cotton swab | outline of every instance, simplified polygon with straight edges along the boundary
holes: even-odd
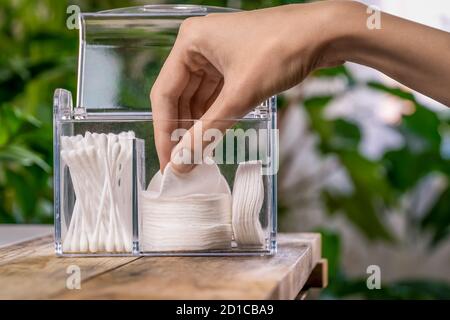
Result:
[[[110,252],[119,252],[132,251],[132,241],[131,211],[132,203],[131,190],[132,170],[132,145],[135,135],[131,132],[122,133],[118,135],[112,134],[101,134],[86,132],[84,137],[80,135],[72,137],[62,137],[61,142],[62,149],[61,156],[62,160],[69,168],[76,197],[72,218],[63,242],[63,248],[65,252],[88,252],[95,253],[103,251]]]

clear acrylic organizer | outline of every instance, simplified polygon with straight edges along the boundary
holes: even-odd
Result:
[[[57,88],[54,97],[54,182],[55,238],[56,254],[60,256],[86,256],[247,255],[273,255],[276,251],[276,226],[277,208],[276,187],[277,155],[276,97],[269,99],[244,117],[236,120],[234,127],[226,133],[214,151],[214,159],[229,191],[229,195],[217,198],[211,196],[198,203],[198,195],[172,199],[150,199],[148,187],[152,179],[159,171],[159,163],[154,141],[153,120],[148,94],[175,41],[180,25],[185,18],[217,12],[230,12],[235,10],[213,7],[179,5],[152,5],[93,13],[80,14],[80,47],[77,102],[73,105],[71,92]],[[188,218],[194,208],[216,201],[222,202],[221,217],[216,219],[213,212],[199,218],[199,224],[184,221],[184,210]],[[197,119],[178,119],[178,124],[189,129]],[[256,181],[255,192],[246,194],[248,181]],[[171,212],[179,214],[172,220]]]

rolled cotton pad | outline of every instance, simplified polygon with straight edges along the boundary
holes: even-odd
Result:
[[[204,164],[196,166],[192,171],[186,174],[175,173],[169,163],[164,173],[156,173],[149,186],[148,191],[141,194],[140,201],[140,211],[143,223],[143,246],[145,251],[190,251],[230,249],[232,238],[231,213],[231,194],[228,184],[216,164]]]
[[[240,164],[236,173],[233,189],[232,220],[233,231],[235,240],[240,247],[259,247],[263,245],[265,241],[264,232],[260,222],[259,217],[264,201],[264,188],[262,176],[262,164],[259,160]]]

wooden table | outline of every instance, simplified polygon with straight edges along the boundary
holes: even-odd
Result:
[[[174,257],[140,258],[136,257],[116,258],[57,258],[54,254],[52,236],[45,236],[0,248],[0,299],[191,299],[287,299],[304,298],[304,291],[312,287],[325,287],[327,283],[327,265],[326,260],[321,259],[321,240],[319,234],[280,234],[278,255],[272,257]],[[80,270],[81,290],[67,288],[67,283],[73,284],[74,270]]]

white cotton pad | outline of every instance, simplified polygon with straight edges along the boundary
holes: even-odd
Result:
[[[197,166],[190,172],[186,174],[175,173],[169,164],[163,175],[159,173],[152,179],[147,192],[143,192],[140,198],[140,212],[142,216],[143,230],[143,246],[145,251],[189,251],[230,249],[232,238],[231,215],[231,194],[228,184],[216,164],[203,164]]]
[[[148,213],[143,216],[144,234],[144,245],[146,250],[157,251],[168,251],[189,250],[193,251],[211,249],[225,249],[230,248],[232,235],[231,222],[231,200],[229,195],[223,194],[211,196],[187,197],[182,199],[151,200],[141,207],[142,211]]]
[[[264,201],[264,188],[262,176],[262,164],[259,160],[240,164],[236,173],[233,189],[232,221],[234,237],[237,244],[242,247],[259,247],[263,245],[265,241],[264,232],[259,221],[259,217]]]
[[[211,194],[220,193],[231,194],[229,186],[216,164],[202,164],[195,167],[192,171],[183,174],[175,173],[170,163],[169,163],[165,170],[164,175],[160,172],[157,173],[152,180],[149,185],[148,191],[154,193],[156,197],[172,198],[173,197],[180,197],[188,195],[205,194]]]

